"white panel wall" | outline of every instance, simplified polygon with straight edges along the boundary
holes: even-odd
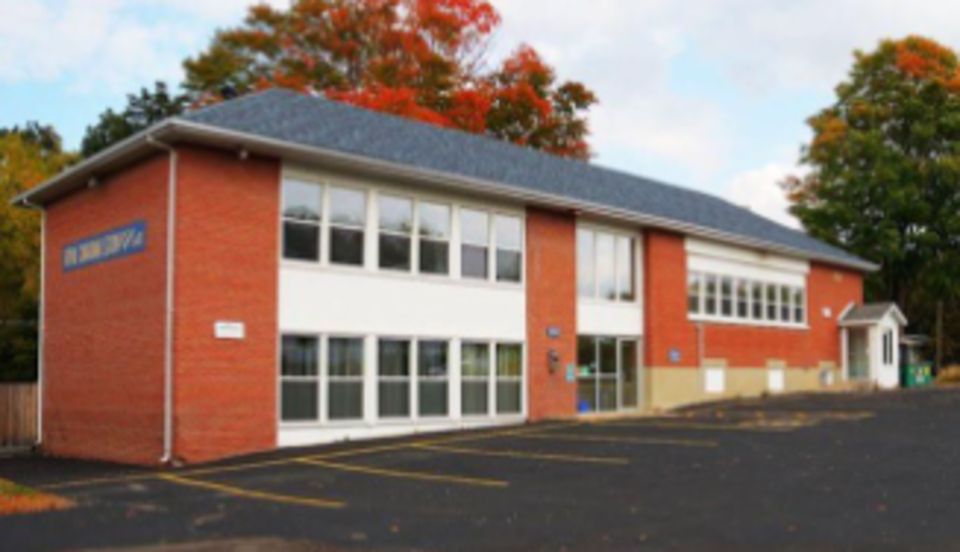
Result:
[[[686,238],[686,250],[688,254],[688,268],[692,271],[705,272],[772,283],[796,286],[805,286],[807,276],[810,272],[810,266],[808,262],[710,242]]]
[[[578,334],[582,335],[627,337],[632,336],[639,336],[643,334],[643,316],[641,303],[621,304],[602,303],[598,301],[579,300],[578,305]]]
[[[411,337],[461,338],[526,342],[526,302],[523,288],[426,279],[412,276],[396,276],[369,273],[362,270],[337,270],[329,268],[289,267],[284,265],[280,274],[280,326],[282,332],[325,333]]]

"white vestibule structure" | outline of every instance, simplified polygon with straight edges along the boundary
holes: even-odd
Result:
[[[847,381],[874,385],[886,389],[894,389],[900,387],[900,356],[899,345],[903,329],[907,326],[907,319],[897,306],[891,303],[851,306],[841,317],[840,323],[844,353],[844,373]]]

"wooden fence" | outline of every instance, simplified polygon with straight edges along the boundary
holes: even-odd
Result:
[[[0,451],[30,447],[36,442],[37,434],[38,402],[37,384],[0,384]]]

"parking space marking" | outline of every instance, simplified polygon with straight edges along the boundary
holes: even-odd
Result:
[[[162,474],[157,477],[163,481],[180,485],[214,491],[242,498],[286,504],[318,508],[335,509],[343,508],[346,504],[340,501],[300,497],[245,489],[238,487],[197,480],[175,475]]]
[[[618,457],[604,457],[558,454],[526,452],[522,451],[493,451],[454,447],[442,445],[425,445],[412,445],[413,448],[457,455],[467,455],[489,457],[497,457],[530,460],[576,463],[605,464],[612,465],[629,465],[629,459]],[[542,437],[549,438],[547,435]]]
[[[475,478],[469,477],[444,475],[387,469],[334,462],[316,459],[300,459],[295,462],[333,470],[350,472],[383,477],[439,483],[498,488],[504,488],[509,486],[508,482],[499,480]]]
[[[577,435],[552,433],[548,435],[529,434],[520,436],[518,438],[529,439],[592,442],[601,443],[618,443],[638,445],[661,446],[674,446],[700,448],[715,448],[719,446],[719,442],[707,440],[696,440],[634,437],[628,436],[620,437],[608,434],[600,435]]]

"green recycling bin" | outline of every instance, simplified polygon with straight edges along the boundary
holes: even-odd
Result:
[[[910,364],[904,367],[902,376],[904,388],[921,388],[931,386],[934,381],[932,363],[918,363],[916,364]]]

